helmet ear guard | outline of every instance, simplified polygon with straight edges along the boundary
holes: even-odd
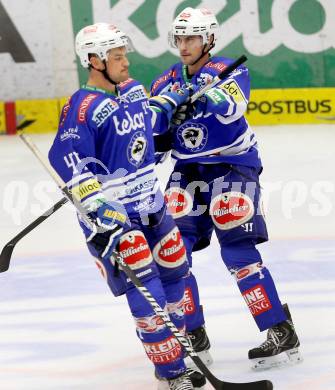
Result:
[[[85,27],[76,34],[75,44],[76,53],[80,59],[81,63],[84,68],[89,68],[90,64],[89,54],[95,54],[103,61],[107,61],[108,51],[114,48],[121,47],[125,47],[128,53],[129,52],[133,51],[133,46],[129,37],[115,26],[107,23],[98,23]]]

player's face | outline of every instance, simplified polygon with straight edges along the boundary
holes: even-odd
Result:
[[[117,83],[123,82],[129,78],[129,62],[126,55],[127,52],[125,47],[121,47],[112,49],[108,52],[107,63],[107,70],[108,74],[111,78],[113,80]]]
[[[180,58],[183,64],[190,65],[194,63],[198,59],[202,52],[203,48],[203,41],[201,36],[176,36],[175,38],[177,47],[179,51]]]

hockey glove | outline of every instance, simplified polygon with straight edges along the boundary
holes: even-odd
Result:
[[[189,103],[179,106],[175,112],[172,117],[171,122],[172,127],[178,127],[184,122],[192,118],[195,108],[194,104],[189,102]]]
[[[108,202],[99,200],[90,208],[96,211],[90,211],[89,216],[95,223],[95,228],[91,235],[88,237],[87,242],[93,246],[101,258],[109,259],[118,243],[124,227],[127,222],[127,216],[124,207],[116,202]]]
[[[189,100],[190,90],[186,88],[181,88],[175,91],[165,92],[159,95],[149,98],[149,103],[150,107],[157,108],[160,110],[165,112],[169,120],[170,121],[173,114],[177,107],[185,103]]]

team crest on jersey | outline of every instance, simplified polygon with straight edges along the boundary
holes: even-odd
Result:
[[[120,255],[127,264],[134,270],[148,266],[153,260],[150,248],[144,235],[141,231],[136,230],[125,234],[121,237],[119,244],[119,251]]]
[[[169,187],[165,192],[165,201],[170,214],[176,219],[188,214],[192,209],[192,197],[185,189],[177,187]]]
[[[143,161],[145,156],[145,154],[147,147],[147,139],[144,133],[145,132],[139,131],[141,132],[136,132],[132,137],[128,146],[127,150],[127,154],[128,160],[131,164],[135,166],[139,166]]]
[[[206,146],[208,139],[208,130],[206,126],[200,123],[193,123],[188,122],[178,128],[177,132],[177,136],[180,143],[183,147],[192,152],[197,152],[202,150]]]
[[[240,192],[227,192],[219,195],[212,199],[210,206],[210,214],[212,218],[214,223],[219,229],[224,230],[228,230],[236,227],[241,225],[251,219],[254,214],[254,206],[251,198],[244,194]]]
[[[169,268],[175,268],[183,264],[186,260],[186,250],[183,243],[179,229],[175,227],[163,238],[158,242],[154,248],[153,253],[155,259],[158,264],[164,267]]]
[[[213,76],[207,73],[201,73],[197,79],[197,85],[198,85],[202,88],[204,87],[212,81],[213,77]]]

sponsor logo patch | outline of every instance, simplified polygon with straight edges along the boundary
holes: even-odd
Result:
[[[220,73],[224,70],[226,69],[227,65],[221,62],[214,63],[210,62],[203,67],[205,68],[209,68],[217,70]]]
[[[89,107],[94,99],[98,97],[97,96],[96,94],[88,94],[83,100],[80,105],[78,111],[78,116],[77,118],[80,123],[81,123],[85,122],[86,118],[86,113]]]
[[[77,125],[75,128],[64,129],[63,133],[60,136],[60,140],[61,142],[65,141],[69,139],[80,139],[80,137],[78,134],[79,130]]]
[[[204,94],[214,103],[217,104],[219,104],[227,100],[225,95],[220,89],[216,88],[213,88]]]
[[[272,307],[271,303],[262,285],[258,285],[246,291],[242,294],[253,316],[257,316],[271,309]]]
[[[143,233],[139,230],[135,230],[125,234],[121,238],[119,244],[119,252],[125,263],[129,265],[131,269],[136,270],[144,267],[149,265],[153,260],[151,252],[149,246],[145,237]]]
[[[154,333],[163,331],[166,327],[165,323],[162,318],[157,315],[152,315],[154,316],[147,317],[135,318],[136,326],[138,330],[142,333]]]
[[[165,200],[168,209],[171,215],[175,218],[179,218],[183,216],[188,214],[192,209],[192,198],[188,192],[184,189],[177,187],[171,187],[165,191]]]
[[[135,166],[139,166],[143,161],[145,156],[146,148],[147,150],[147,139],[144,133],[145,132],[139,131],[134,134],[131,139],[128,145],[127,150],[127,154],[128,160],[131,164]]]
[[[101,187],[99,183],[96,179],[89,179],[85,181],[76,186],[74,186],[71,190],[72,193],[76,198],[81,200],[91,195],[96,192],[100,191]]]
[[[155,91],[159,86],[161,84],[166,81],[170,78],[175,78],[176,76],[176,72],[171,70],[168,73],[168,74],[162,76],[155,81],[151,90],[153,94]]]
[[[247,103],[247,101],[244,96],[244,95],[238,85],[234,80],[230,80],[230,81],[224,83],[219,86],[219,88],[226,92],[229,95],[233,98],[236,103],[240,103],[244,102]]]
[[[104,100],[103,100],[94,111],[93,114],[92,120],[96,123],[97,127],[100,127],[119,107],[118,103],[109,98],[108,98]]]
[[[154,248],[153,253],[154,257],[158,264],[164,267],[169,268],[174,268],[179,266],[183,264],[186,260],[186,250],[183,243],[179,229],[175,227],[162,239],[158,242]]]
[[[190,315],[194,313],[195,311],[195,306],[193,298],[192,291],[190,287],[188,287],[185,289],[184,298],[184,305],[185,313],[186,315]]]
[[[70,108],[71,107],[70,102],[70,98],[69,98],[65,105],[63,107],[61,115],[60,123],[59,127],[61,127],[63,126],[65,121]]]
[[[207,143],[208,137],[208,131],[207,127],[199,123],[194,123],[188,122],[178,128],[177,132],[177,136],[180,143],[183,147],[192,152],[196,152],[200,151],[204,148]]]
[[[167,309],[169,314],[172,319],[183,319],[184,317],[184,296],[180,301],[176,302],[167,303]]]
[[[214,223],[219,229],[224,230],[228,230],[236,227],[241,225],[247,221],[251,219],[254,214],[254,206],[252,200],[245,194],[238,192],[227,192],[217,196],[211,201],[210,208],[210,214]]]
[[[143,86],[137,86],[133,88],[125,94],[126,97],[129,102],[135,102],[140,100],[147,99],[147,97],[144,89]]]
[[[181,346],[177,340],[174,336],[170,336],[170,337],[160,342],[154,343],[143,343],[144,348],[149,359],[155,364],[166,364],[174,362],[181,357],[182,351]]]

